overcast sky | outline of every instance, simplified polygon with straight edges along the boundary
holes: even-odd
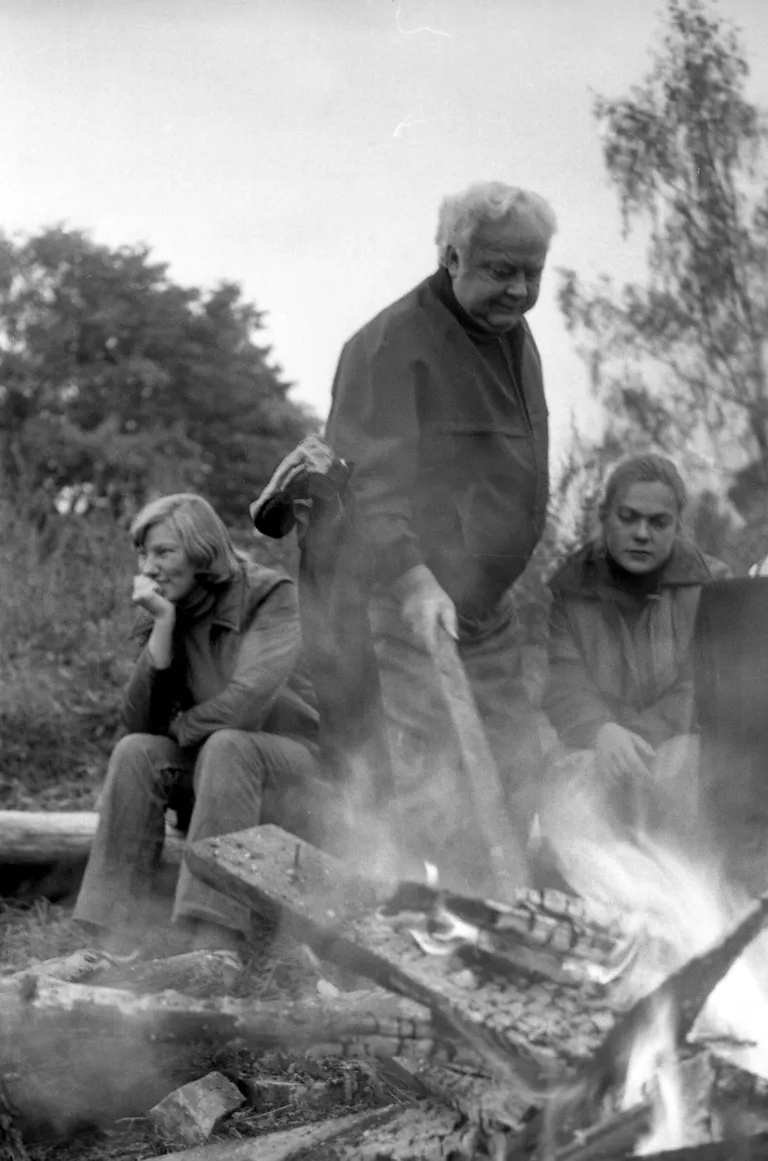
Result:
[[[0,0],[0,230],[29,232],[61,221],[109,244],[147,242],[180,282],[210,286],[220,279],[235,280],[267,315],[267,337],[298,397],[324,415],[340,346],[356,328],[434,269],[434,221],[440,197],[477,180],[497,178],[535,189],[550,199],[560,219],[541,300],[529,318],[542,351],[556,447],[562,446],[574,404],[583,416],[592,414],[584,370],[565,333],[554,299],[556,266],[572,266],[585,277],[604,272],[621,279],[642,272],[641,250],[621,240],[615,195],[606,180],[592,108],[593,94],[620,95],[642,79],[664,6],[647,0]],[[721,0],[720,10],[741,26],[753,74],[751,96],[768,106],[768,0]]]

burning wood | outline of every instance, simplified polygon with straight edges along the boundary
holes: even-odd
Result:
[[[520,972],[514,990],[509,979],[467,992],[448,973],[435,970],[435,960],[424,956],[408,933],[383,924],[377,910],[376,889],[338,861],[305,845],[300,878],[287,875],[294,862],[295,841],[269,825],[196,844],[186,855],[191,869],[204,880],[261,913],[266,907],[277,908],[291,921],[294,931],[320,955],[430,1008],[439,1034],[469,1046],[483,1062],[489,1075],[508,1084],[514,1092],[533,1100],[542,1095],[561,1062],[584,1056],[584,1043],[596,1044],[613,1019],[613,1012],[596,990],[559,987],[549,981],[531,986],[529,973]]]
[[[631,1052],[639,1036],[654,1020],[660,1008],[668,1008],[673,1022],[673,1034],[677,1047],[684,1043],[701,1011],[713,991],[748,946],[768,924],[768,897],[763,897],[728,935],[705,954],[691,959],[681,968],[635,1004],[619,1019],[587,1066],[580,1071],[576,1082],[592,1095],[590,1099],[600,1101],[609,1088],[624,1085]]]

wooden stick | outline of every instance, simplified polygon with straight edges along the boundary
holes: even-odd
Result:
[[[459,747],[463,767],[466,774],[479,827],[486,843],[497,896],[503,900],[510,898],[515,889],[525,884],[528,878],[525,856],[510,818],[499,773],[483,727],[480,720],[471,688],[454,643],[447,633],[441,632],[436,648],[430,650],[439,683]]]
[[[553,1153],[553,1161],[614,1161],[618,1157],[632,1154],[638,1142],[650,1130],[652,1121],[652,1106],[644,1102],[610,1116],[589,1129],[579,1134],[576,1140]]]

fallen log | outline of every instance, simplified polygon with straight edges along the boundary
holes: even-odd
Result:
[[[253,1138],[219,1142],[154,1158],[148,1161],[287,1161],[322,1156],[323,1161],[473,1161],[478,1155],[478,1132],[471,1127],[459,1125],[456,1114],[431,1102],[409,1107],[391,1106]]]
[[[0,865],[43,865],[65,862],[75,863],[87,860],[98,822],[98,811],[71,812],[61,811],[44,812],[20,811],[0,811]],[[185,840],[177,831],[167,828],[164,858],[171,862],[179,863]]]
[[[407,933],[393,932],[376,915],[375,887],[361,882],[359,873],[274,826],[262,826],[236,834],[203,840],[188,849],[185,856],[191,871],[203,880],[259,913],[275,909],[290,921],[291,929],[321,957],[429,1008],[439,1034],[469,1047],[480,1059],[491,1077],[506,1083],[529,1102],[545,1091],[556,1069],[557,1059],[537,1049],[516,1032],[514,1015],[502,1029],[466,1010],[467,993],[436,970],[437,961],[421,954]],[[521,993],[532,991],[528,979],[522,978]],[[501,994],[509,1006],[508,979]],[[543,998],[552,1000],[546,989]]]
[[[60,981],[28,973],[0,982],[0,1064],[15,1044],[33,1042],[36,1032],[64,1034],[72,1026],[164,1039],[184,1042],[214,1037],[219,1046],[238,1041],[254,1051],[323,1045],[341,1055],[353,1055],[363,1050],[375,1057],[378,1049],[393,1057],[416,1045],[428,1054],[436,1046],[432,1025],[414,1005],[387,995],[360,997],[360,993],[315,1001],[243,1001],[226,997],[197,999],[171,991],[135,995],[132,991]]]

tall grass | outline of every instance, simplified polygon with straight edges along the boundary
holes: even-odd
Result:
[[[41,794],[52,804],[63,795],[84,793],[99,780],[105,755],[113,743],[118,728],[120,695],[131,665],[130,630],[132,619],[128,594],[135,563],[127,533],[105,515],[61,517],[43,529],[7,510],[0,511],[0,805],[25,805],[30,797],[39,803]]]

